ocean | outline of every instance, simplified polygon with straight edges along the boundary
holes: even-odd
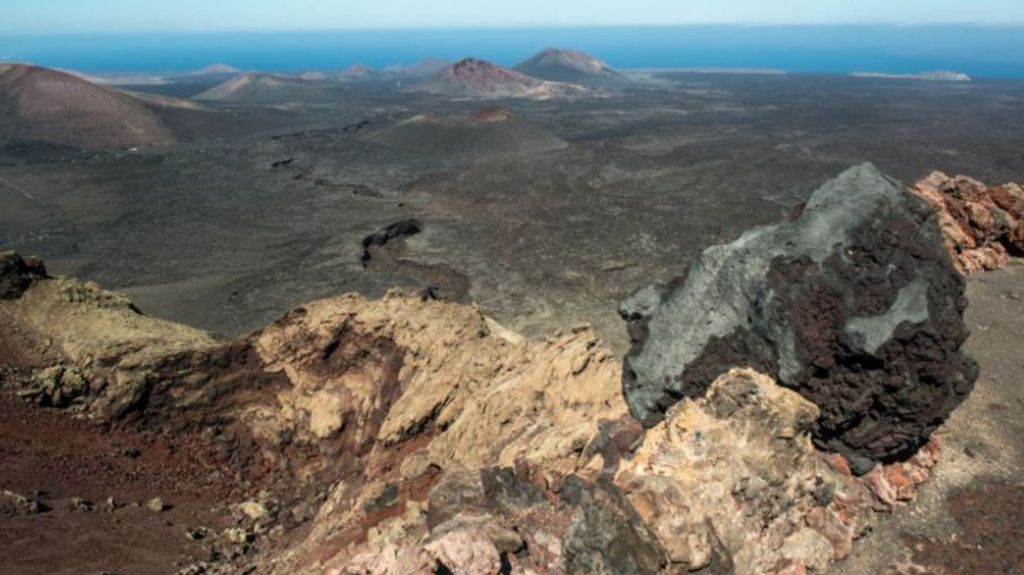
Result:
[[[547,46],[579,49],[598,56],[618,68],[769,68],[808,73],[846,73],[859,71],[903,74],[937,70],[963,72],[977,78],[1024,79],[1024,27],[992,27],[961,25],[899,26],[705,26],[382,30],[247,32],[169,32],[62,35],[0,35],[0,60],[28,62],[95,73],[188,71],[221,61],[239,68],[272,71],[336,70],[357,62],[375,67],[412,63],[427,56],[453,60],[472,55],[510,66]]]

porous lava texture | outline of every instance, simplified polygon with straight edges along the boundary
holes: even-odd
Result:
[[[619,312],[629,321],[633,346],[624,363],[624,391],[631,413],[649,427],[661,421],[670,407],[687,397],[702,397],[713,380],[734,366],[747,366],[769,374],[821,409],[813,434],[820,445],[847,455],[856,473],[868,472],[875,462],[906,458],[927,442],[933,431],[969,393],[977,376],[977,365],[960,349],[968,335],[962,317],[966,304],[964,282],[948,258],[932,208],[867,164],[848,170],[816,191],[793,221],[748,231],[734,242],[705,249],[683,279],[673,285],[644,288],[623,302]]]
[[[1017,184],[1009,183],[994,187],[989,187],[978,181],[965,176],[950,177],[940,172],[935,172],[912,186],[911,191],[926,200],[936,213],[945,244],[951,258],[959,271],[966,273],[997,269],[1005,265],[1010,255],[1024,256],[1024,190]]]

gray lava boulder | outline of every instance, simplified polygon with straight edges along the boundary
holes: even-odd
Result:
[[[0,252],[0,299],[15,299],[20,297],[30,286],[35,280],[47,277],[45,269],[40,259],[34,258],[23,258],[14,251]]]
[[[856,472],[868,471],[875,462],[896,460],[914,453],[970,392],[977,377],[977,365],[960,349],[969,335],[962,318],[966,305],[964,280],[951,265],[931,208],[869,164],[848,170],[816,191],[793,221],[750,230],[734,242],[705,249],[680,282],[641,289],[621,304],[620,312],[629,324],[633,345],[624,362],[624,394],[632,414],[648,427],[660,421],[667,409],[685,397],[700,397],[716,377],[734,366],[747,366],[766,372],[819,406],[822,414],[814,434],[818,445],[848,455]]]

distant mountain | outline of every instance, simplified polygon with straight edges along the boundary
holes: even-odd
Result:
[[[238,75],[193,97],[194,100],[252,104],[277,104],[322,102],[337,99],[337,94],[323,81],[304,79],[299,77],[250,72]]]
[[[947,71],[931,71],[914,74],[896,74],[872,72],[853,72],[850,76],[864,78],[899,79],[910,80],[942,81],[947,82],[969,82],[972,80],[969,75],[962,73]]]
[[[434,116],[420,115],[391,126],[371,136],[370,140],[390,147],[416,153],[439,155],[448,158],[477,160],[485,158],[542,153],[568,147],[567,143],[550,130],[516,118],[509,111],[499,107],[486,107],[468,117],[445,118]]]
[[[443,69],[451,64],[449,61],[437,58],[425,58],[413,64],[409,65],[402,65],[390,66],[384,69],[385,72],[410,76],[430,76],[439,72]]]
[[[334,75],[335,79],[345,82],[356,82],[378,80],[389,77],[391,75],[382,71],[360,63],[356,63],[351,65]]]
[[[415,87],[414,90],[459,97],[504,98],[522,98],[545,99],[563,97],[583,93],[587,90],[580,86],[543,80],[485,61],[473,58],[467,58],[442,69],[430,80]]]
[[[310,81],[325,81],[331,79],[326,73],[319,71],[309,71],[299,74],[298,76],[300,79]]]
[[[592,80],[621,80],[626,77],[621,74],[602,61],[583,52],[563,49],[547,48],[529,58],[516,66],[515,70],[533,77],[560,82],[584,82]]]
[[[344,78],[356,79],[369,78],[377,75],[377,71],[371,67],[357,63],[349,66],[340,72],[339,75]]]
[[[175,139],[171,131],[145,103],[124,93],[105,88],[67,73],[29,65],[0,65],[0,136],[92,148],[110,148],[157,145],[171,143]]]
[[[215,63],[183,75],[193,77],[212,76],[225,76],[241,74],[243,71],[232,66],[222,63]]]

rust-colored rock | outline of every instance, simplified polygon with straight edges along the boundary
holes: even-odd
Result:
[[[935,172],[911,187],[912,192],[925,199],[937,214],[945,245],[956,268],[964,274],[1001,268],[1005,265],[1010,255],[1024,255],[1024,188],[1017,184],[1010,183],[992,187],[965,176],[950,177],[940,172]]]

